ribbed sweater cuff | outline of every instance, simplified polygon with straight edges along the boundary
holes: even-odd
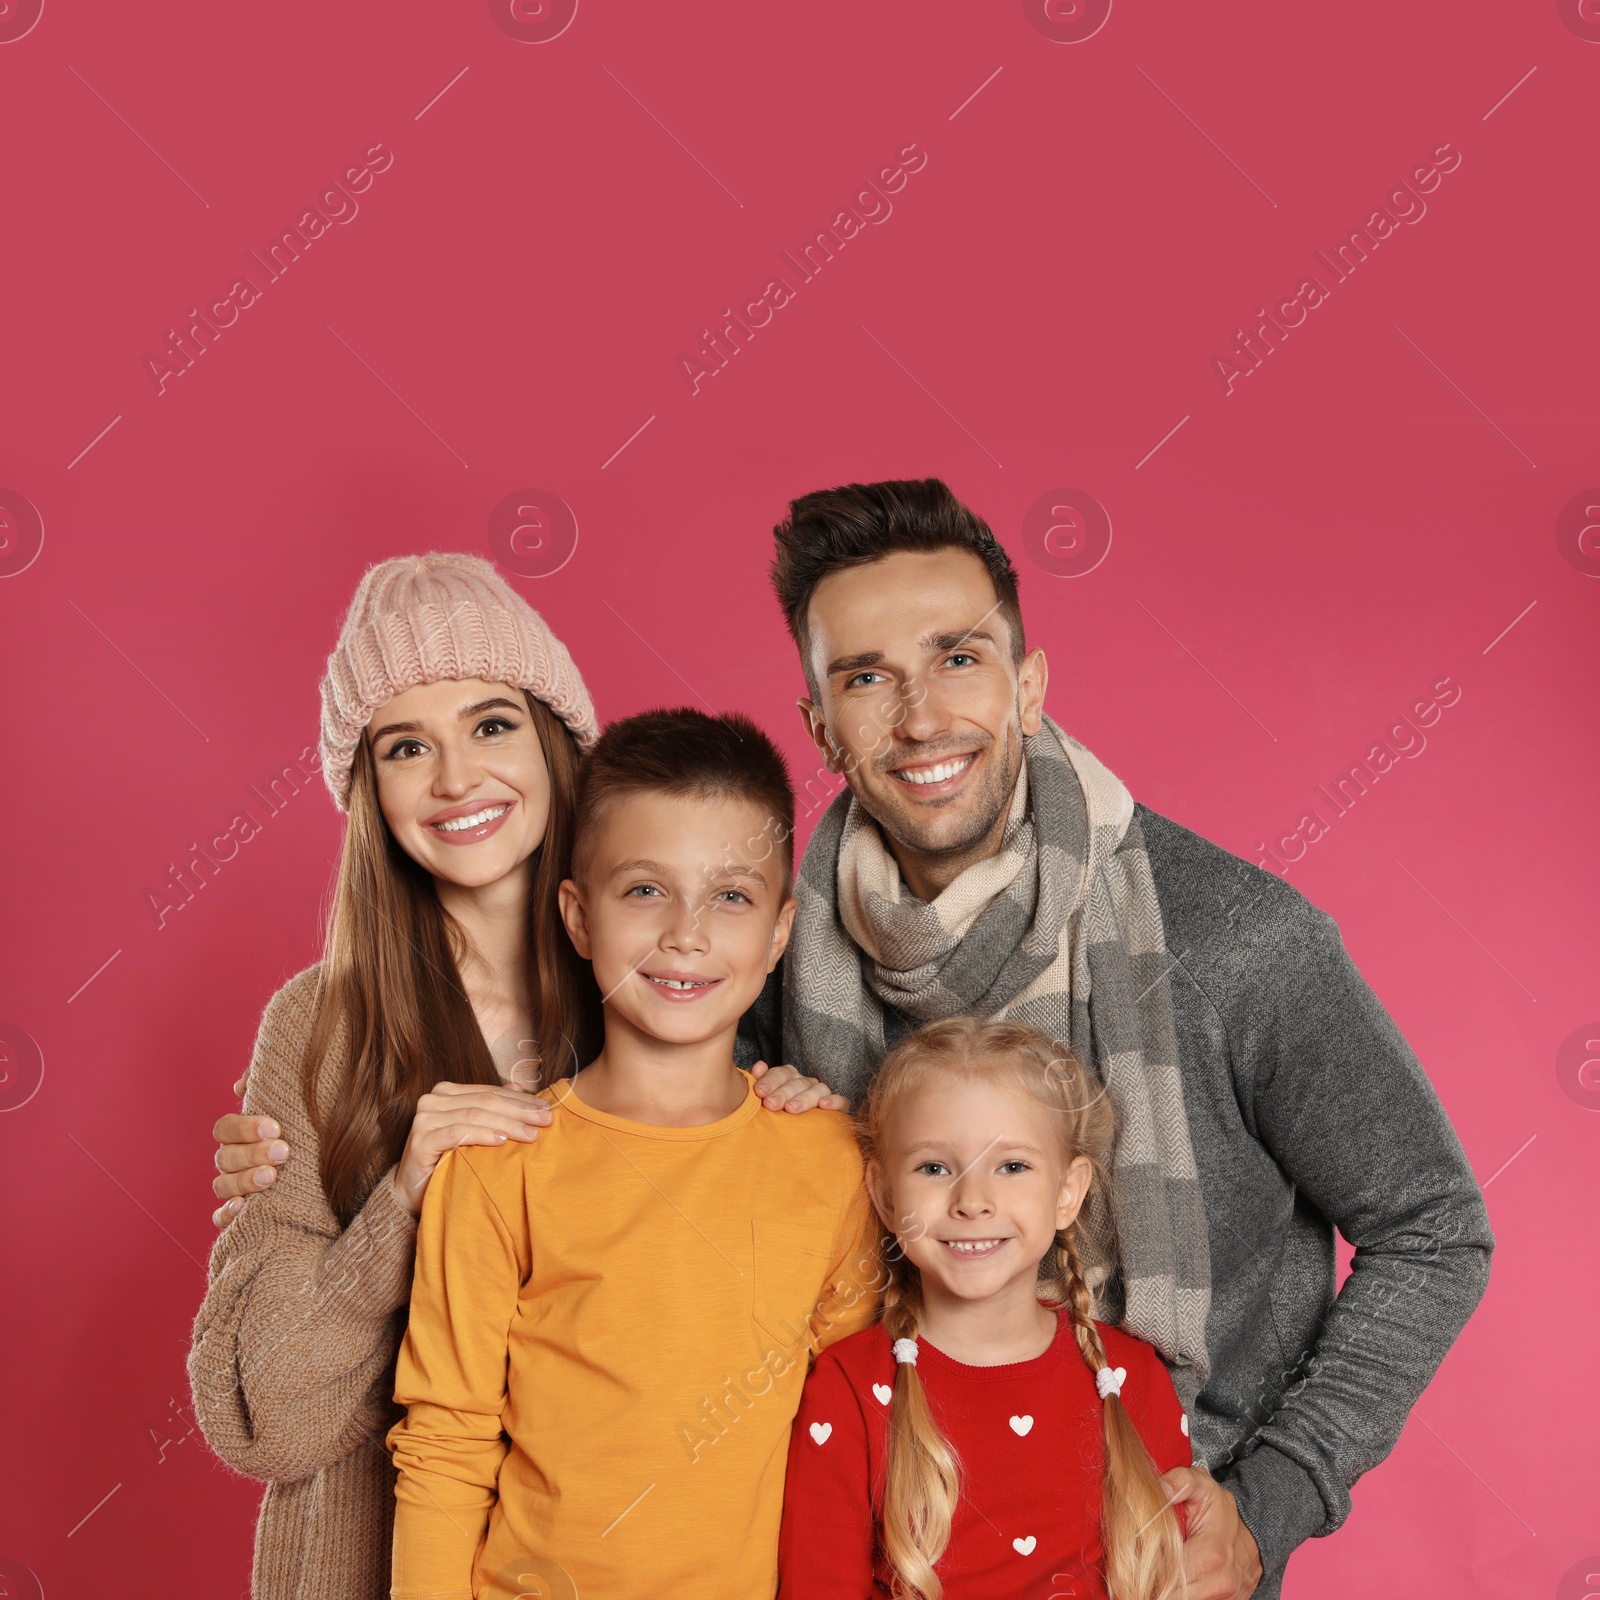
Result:
[[[409,1301],[413,1275],[417,1218],[402,1203],[395,1188],[395,1168],[384,1174],[349,1227],[330,1248],[324,1261],[322,1295],[329,1314],[344,1323],[359,1324],[384,1320]]]
[[[1329,1530],[1327,1508],[1310,1475],[1290,1457],[1264,1443],[1235,1466],[1222,1481],[1234,1496],[1242,1519],[1257,1543],[1264,1575],[1280,1577],[1290,1555],[1304,1540]]]

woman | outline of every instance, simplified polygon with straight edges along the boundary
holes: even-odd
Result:
[[[532,1140],[549,1113],[528,1092],[588,1061],[598,1037],[598,994],[558,920],[557,889],[567,870],[579,752],[598,732],[589,696],[565,649],[487,562],[461,554],[386,561],[362,578],[323,683],[321,757],[325,780],[348,817],[323,962],[292,979],[267,1005],[249,1070],[244,1120],[253,1139],[264,1122],[290,1158],[232,1219],[215,1247],[188,1365],[197,1415],[212,1449],[237,1470],[270,1483],[258,1520],[252,1592],[260,1600],[378,1600],[388,1594],[394,1475],[382,1440],[393,1419],[393,1370],[411,1285],[416,1220],[427,1183],[443,1152],[460,1144]]]

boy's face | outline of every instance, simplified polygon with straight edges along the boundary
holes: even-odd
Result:
[[[561,884],[561,908],[575,948],[592,963],[610,1024],[619,1019],[647,1037],[679,1044],[702,1042],[735,1028],[787,946],[796,903],[786,892],[782,856],[763,808],[753,802],[718,798],[687,798],[644,792],[618,798],[608,805],[586,842],[584,877]]]

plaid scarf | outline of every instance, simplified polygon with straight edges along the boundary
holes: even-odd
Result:
[[[799,876],[793,950],[785,975],[785,1059],[801,1065],[853,1100],[860,1099],[886,1050],[922,1022],[964,1013],[1028,1023],[1067,1045],[1103,1083],[1117,1116],[1111,1205],[1092,1197],[1081,1227],[1092,1259],[1120,1264],[1120,1277],[1101,1264],[1091,1276],[1101,1313],[1158,1348],[1172,1366],[1181,1401],[1189,1408],[1208,1371],[1205,1332],[1210,1299],[1209,1246],[1181,1082],[1161,911],[1132,797],[1116,776],[1047,717],[1043,731],[1025,741],[1025,757],[999,853],[966,869],[930,903],[908,894],[877,826],[847,790],[830,805],[808,846]]]

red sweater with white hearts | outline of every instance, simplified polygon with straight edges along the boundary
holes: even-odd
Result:
[[[935,1417],[961,1462],[962,1490],[948,1547],[937,1568],[947,1600],[1047,1600],[1050,1596],[1105,1597],[1100,1524],[1104,1462],[1101,1403],[1065,1313],[1050,1349],[1030,1361],[994,1367],[964,1366],[921,1340],[917,1365]],[[790,1444],[779,1562],[781,1600],[866,1600],[892,1593],[878,1535],[891,1389],[895,1371],[891,1343],[880,1324],[848,1338],[823,1352],[805,1386]],[[1120,1395],[1159,1472],[1192,1463],[1188,1426],[1166,1369],[1151,1346],[1103,1323],[1099,1328],[1109,1363],[1127,1370]]]

